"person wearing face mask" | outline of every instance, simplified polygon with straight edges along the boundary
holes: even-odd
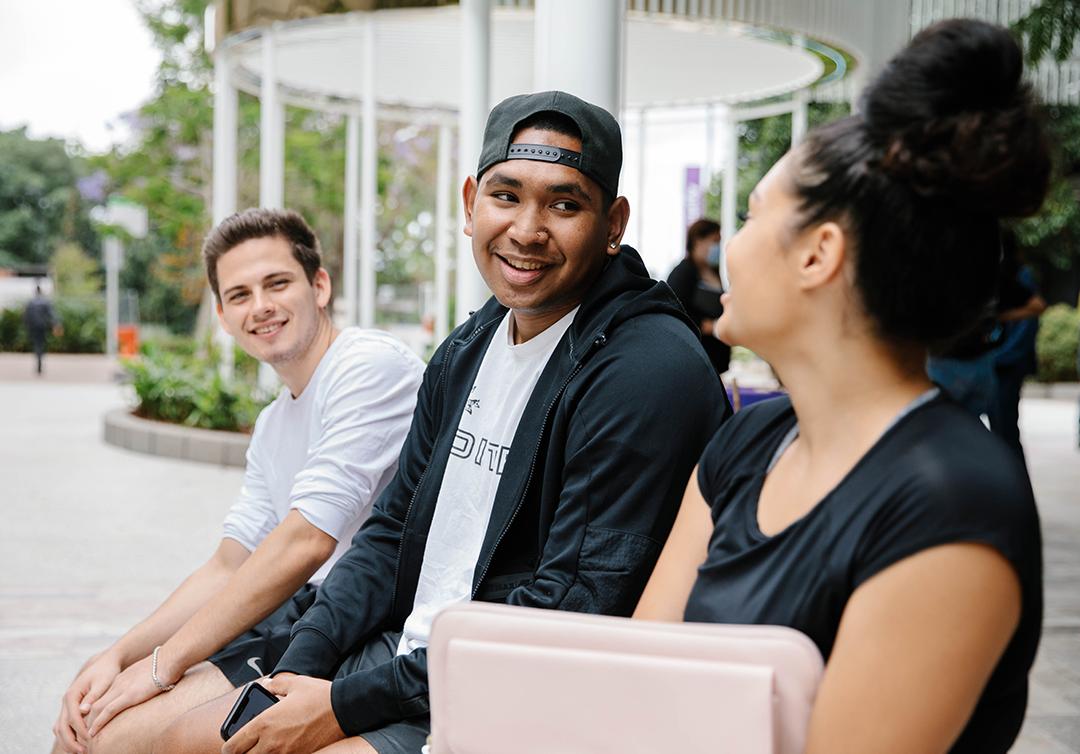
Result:
[[[729,368],[731,351],[730,346],[714,336],[714,324],[724,310],[719,300],[723,290],[718,270],[720,259],[720,225],[716,221],[702,217],[688,227],[686,241],[686,255],[669,274],[667,282],[691,318],[701,330],[703,346],[718,375],[723,374]]]

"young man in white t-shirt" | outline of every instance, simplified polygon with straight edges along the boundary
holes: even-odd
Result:
[[[400,342],[385,333],[355,328],[337,329],[328,315],[331,281],[321,265],[317,236],[296,212],[253,208],[224,220],[206,239],[203,254],[223,327],[248,354],[272,366],[284,385],[278,397],[259,414],[250,443],[243,486],[224,523],[223,540],[209,560],[186,579],[158,609],[85,666],[67,692],[56,728],[58,751],[149,752],[154,735],[178,715],[272,670],[287,645],[292,624],[314,600],[317,589],[393,476],[415,404],[424,364]]]

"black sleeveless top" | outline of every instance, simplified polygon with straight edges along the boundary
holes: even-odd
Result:
[[[687,621],[791,626],[810,636],[828,661],[847,600],[862,583],[890,565],[924,549],[952,542],[979,542],[994,547],[1015,567],[1023,591],[1020,623],[983,692],[970,720],[951,751],[984,754],[1007,751],[1020,730],[1026,706],[1029,671],[1038,645],[1042,613],[1041,546],[1038,516],[1026,470],[1010,450],[977,420],[945,398],[937,397],[909,412],[886,431],[839,484],[808,513],[774,536],[764,536],[757,524],[758,499],[771,459],[797,422],[788,398],[780,398],[756,404],[730,418],[709,443],[699,464],[698,486],[711,508],[715,528],[684,614]]]

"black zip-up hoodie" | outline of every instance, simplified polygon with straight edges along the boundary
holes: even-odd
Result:
[[[544,369],[519,423],[501,478],[473,581],[473,598],[527,606],[626,616],[633,611],[672,525],[688,479],[706,443],[731,412],[724,390],[701,346],[697,331],[666,284],[651,280],[637,252],[625,246],[606,265]],[[274,670],[330,679],[345,658],[384,630],[400,630],[412,607],[428,534],[457,424],[492,335],[507,310],[493,297],[445,340],[428,365],[395,477],[374,505],[372,513],[320,587],[316,602],[294,626],[290,646]],[[428,714],[426,648],[373,668],[355,672],[333,681],[330,699],[343,732],[356,735],[399,720]]]

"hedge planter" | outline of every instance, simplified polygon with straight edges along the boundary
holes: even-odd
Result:
[[[133,415],[126,409],[116,409],[107,413],[104,418],[104,438],[106,443],[137,452],[164,457],[243,468],[250,436],[244,433],[202,429],[141,418]]]

